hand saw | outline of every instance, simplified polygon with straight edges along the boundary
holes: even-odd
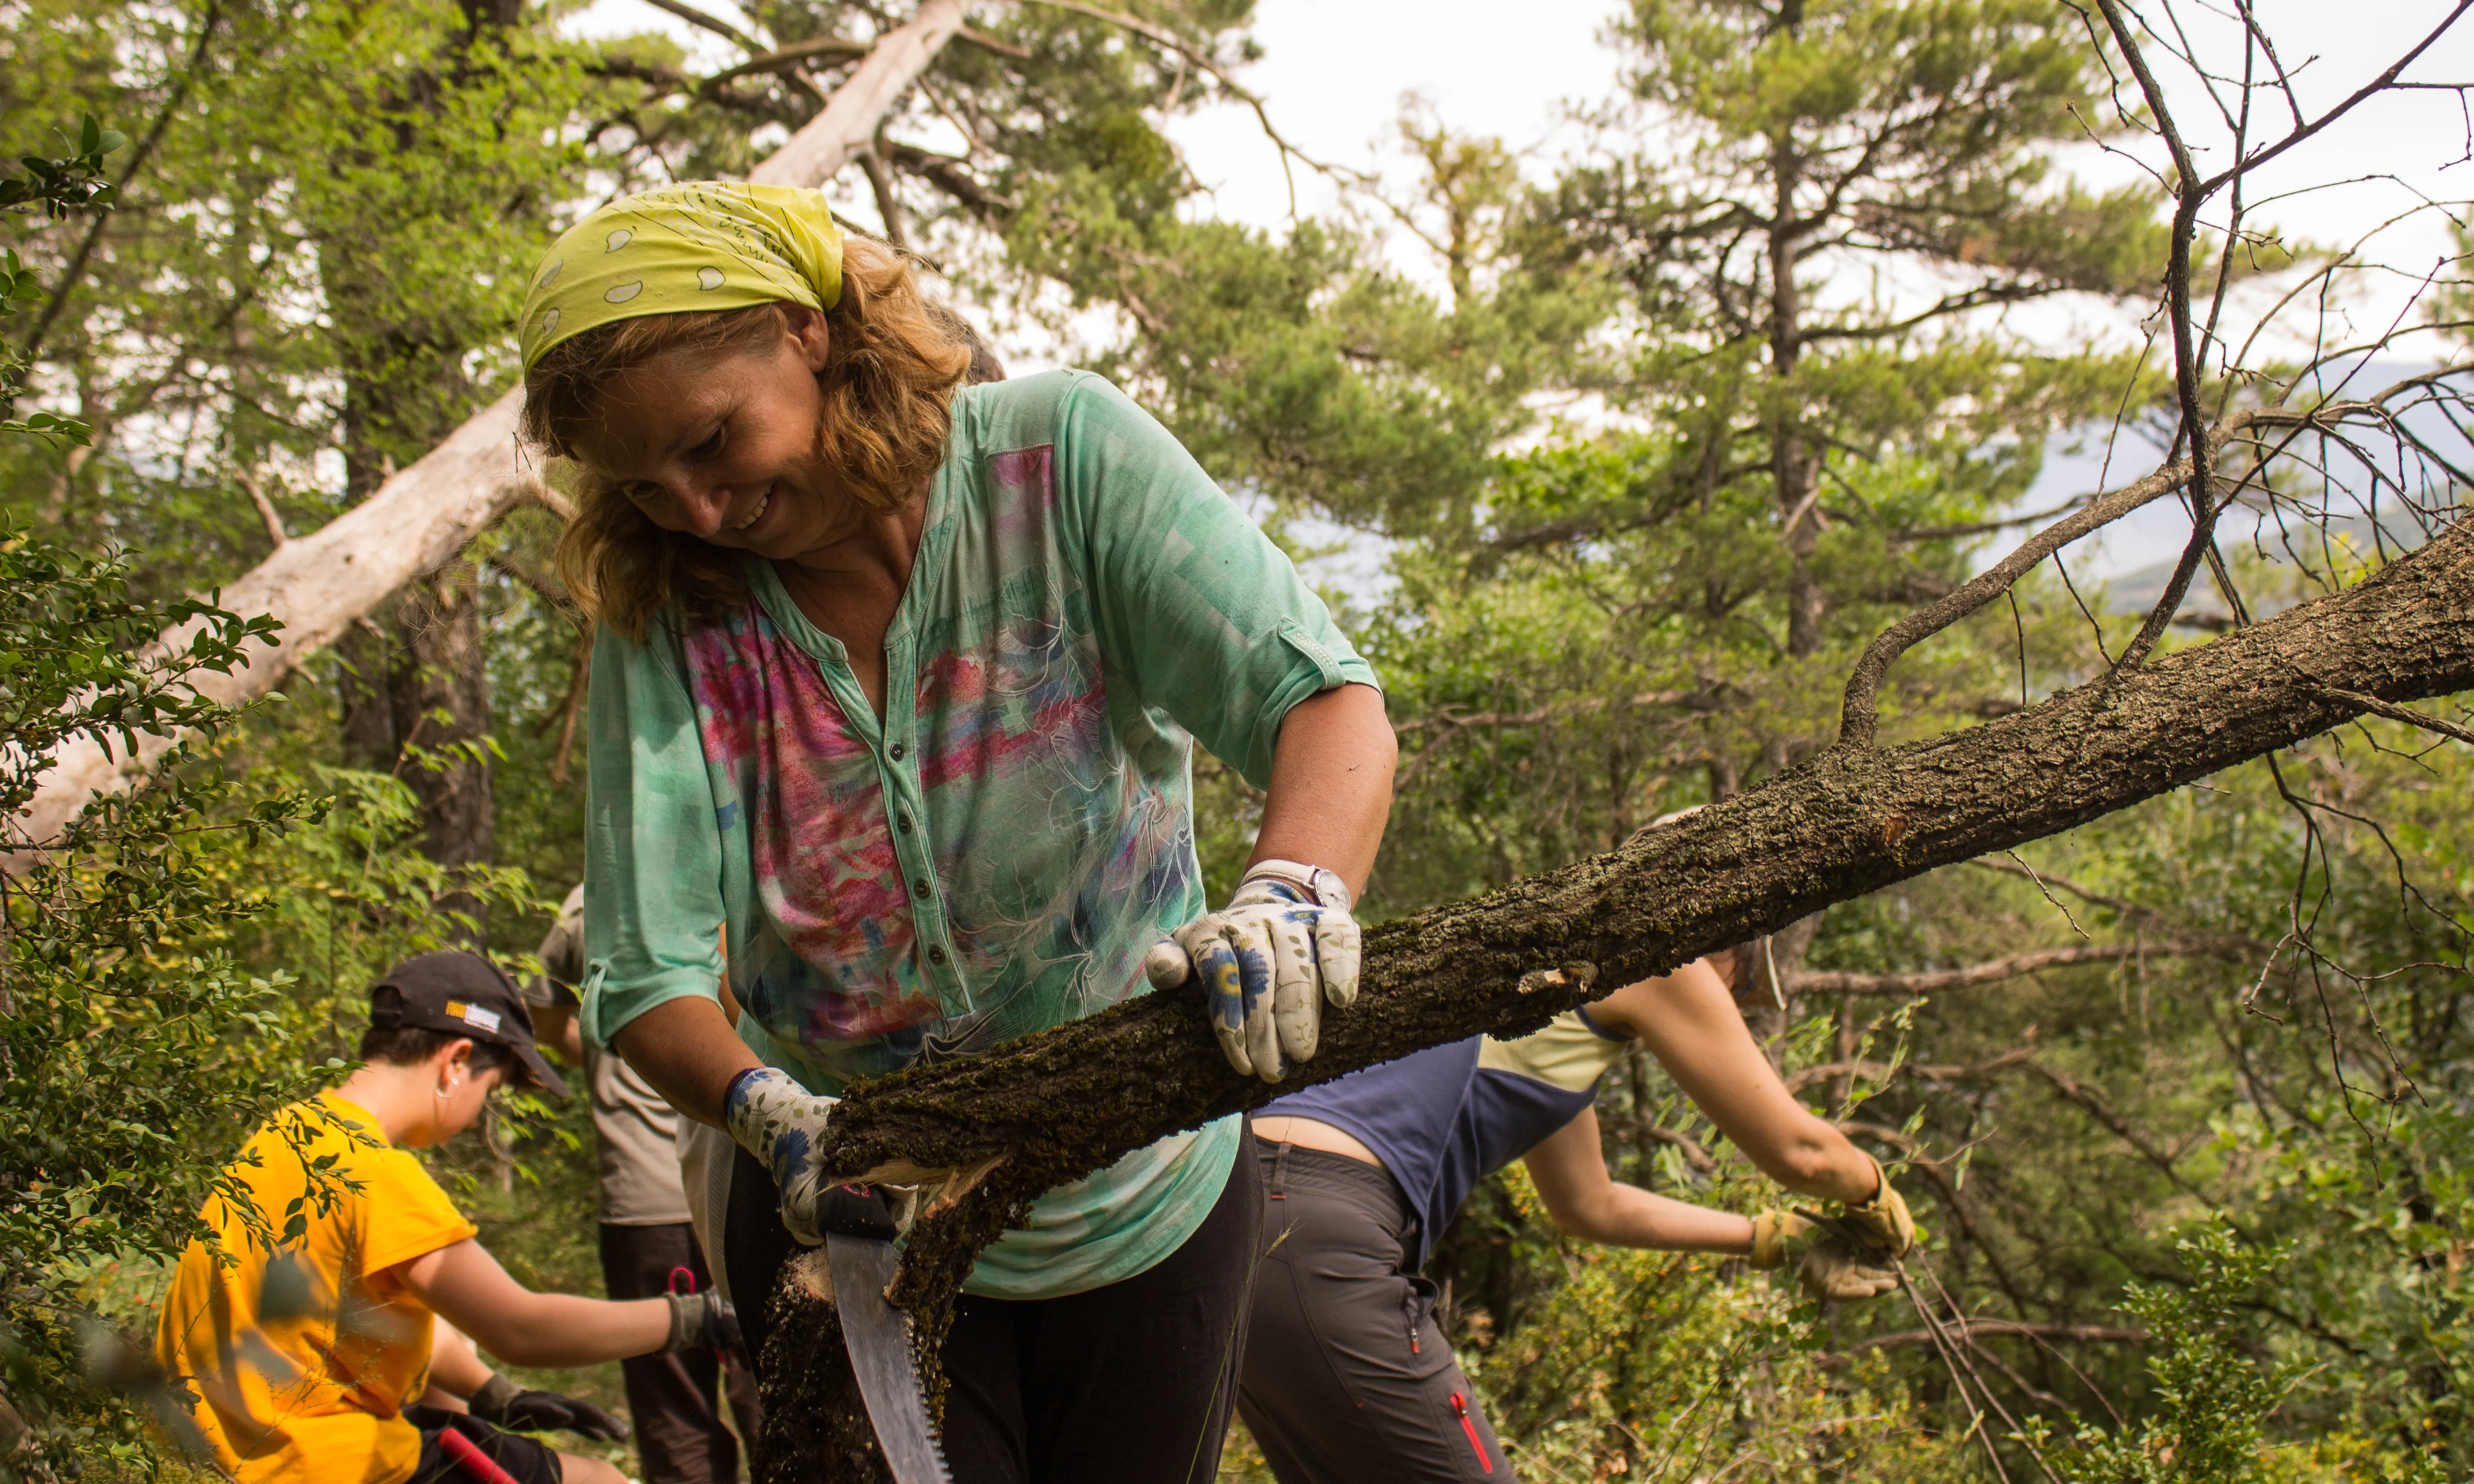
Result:
[[[819,1211],[836,1306],[850,1357],[870,1420],[897,1484],[951,1484],[951,1475],[929,1418],[909,1324],[885,1297],[897,1270],[896,1227],[882,1194],[862,1186],[843,1185],[827,1191]]]

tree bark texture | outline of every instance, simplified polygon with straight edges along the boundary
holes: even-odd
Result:
[[[769,1329],[762,1361],[766,1411],[752,1451],[751,1473],[757,1484],[797,1484],[810,1480],[845,1484],[892,1484],[892,1475],[867,1417],[832,1294],[829,1265],[823,1249],[807,1249],[791,1259],[769,1302]]]
[[[490,721],[487,652],[472,564],[457,563],[417,576],[397,601],[381,601],[375,624],[365,615],[344,637],[364,640],[340,676],[343,754],[348,765],[399,776],[414,794],[424,854],[453,875],[491,861],[495,814],[486,742]],[[387,269],[345,228],[329,233],[325,248],[327,303],[345,345],[343,430],[347,496],[364,500],[382,489],[392,467],[389,450],[412,451],[436,442],[474,391],[463,368],[468,326],[431,319],[386,289]],[[476,947],[486,942],[486,903],[470,889],[450,888],[435,904],[460,922],[454,936]],[[496,23],[488,12],[467,9],[475,27]]]
[[[493,766],[485,746],[493,711],[475,566],[459,562],[417,578],[374,618],[364,618],[338,636],[341,751],[347,766],[400,777],[415,795],[423,854],[451,873],[492,862],[495,839]],[[478,947],[486,938],[486,902],[473,892],[449,888],[434,905],[470,924],[452,935]]]
[[[198,675],[200,693],[228,704],[240,704],[270,693],[289,672],[415,578],[438,571],[518,502],[544,498],[537,474],[520,455],[515,437],[522,393],[519,387],[487,405],[421,460],[391,474],[371,498],[315,533],[291,541],[219,595],[223,606],[245,615],[271,614],[284,625],[280,654],[230,675]],[[968,0],[926,0],[911,20],[885,35],[819,113],[750,173],[759,183],[821,186],[871,140],[880,122],[962,25]],[[48,841],[94,797],[126,790],[151,770],[178,739],[146,739],[133,754],[112,753],[83,740],[59,754],[36,799],[10,831],[9,845]],[[174,628],[159,636],[158,653],[178,654],[189,642],[185,628]],[[23,868],[0,857],[0,871]]]
[[[1477,1033],[1520,1033],[1603,992],[1937,867],[2055,834],[2346,722],[2365,709],[2332,690],[2398,703],[2474,688],[2474,526],[2462,525],[2357,586],[2165,660],[2109,675],[2006,718],[1927,741],[1887,748],[1836,746],[1754,791],[1639,835],[1613,851],[1465,902],[1368,928],[1362,996],[1350,1010],[1326,1013],[1319,1056],[1276,1088],[1229,1071],[1191,991],[1157,993],[982,1057],[856,1083],[835,1118],[829,1167],[858,1174],[896,1160],[979,1172],[957,1201],[914,1226],[893,1297],[910,1312],[924,1353],[934,1355],[971,1260],[1045,1189],[1083,1176],[1164,1135],[1258,1106],[1278,1093]],[[769,1397],[768,1413],[796,1432],[807,1423]]]
[[[398,650],[388,676],[390,699],[404,760],[401,774],[420,803],[424,855],[452,873],[491,864],[495,836],[493,770],[485,741],[491,718],[491,699],[475,568],[466,561],[415,580],[397,610]],[[441,896],[436,906],[470,924],[459,932],[476,948],[487,942],[487,910],[481,897],[458,888]]]

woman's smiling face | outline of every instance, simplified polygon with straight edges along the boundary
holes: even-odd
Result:
[[[869,514],[816,455],[823,399],[815,378],[825,362],[829,332],[823,314],[785,305],[780,332],[763,345],[718,355],[675,352],[656,356],[618,377],[596,401],[594,423],[570,439],[571,450],[593,477],[628,496],[657,527],[775,560],[789,560],[855,534]]]

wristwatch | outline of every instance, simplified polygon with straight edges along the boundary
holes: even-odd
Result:
[[[1352,908],[1352,896],[1345,881],[1335,872],[1327,868],[1282,860],[1273,859],[1255,863],[1247,873],[1247,880],[1266,878],[1281,881],[1306,893],[1317,905],[1348,912]]]

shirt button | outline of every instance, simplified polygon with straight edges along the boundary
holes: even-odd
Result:
[[[897,827],[899,831],[906,834],[910,832],[912,828],[911,818],[906,814],[897,815]]]
[[[943,964],[947,957],[946,952],[942,946],[932,946],[929,951],[929,959],[933,963]]]
[[[913,880],[912,887],[914,895],[924,899],[929,895],[930,886],[927,878],[919,878]]]
[[[904,743],[896,742],[889,747],[889,757],[896,762],[900,761],[906,756],[906,747]]]

